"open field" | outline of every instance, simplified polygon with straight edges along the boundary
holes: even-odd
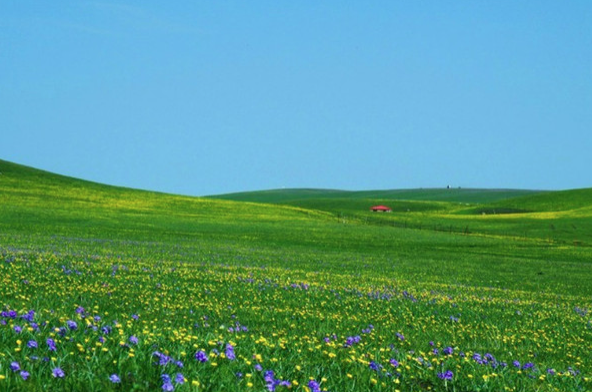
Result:
[[[0,160],[0,390],[29,391],[53,390],[300,391],[581,391],[592,390],[592,190],[545,192],[469,190],[432,190],[359,192],[294,190],[223,196],[243,201],[186,197],[112,187],[59,176]],[[378,214],[367,211],[371,204],[390,204],[394,213]]]

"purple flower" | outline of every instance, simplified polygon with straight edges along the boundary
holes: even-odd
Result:
[[[530,362],[528,363],[527,363],[523,365],[523,369],[531,369],[535,367],[534,363]]]
[[[168,356],[164,354],[157,351],[155,351],[152,355],[157,357],[159,360],[159,365],[164,366],[168,364],[172,359]]]
[[[202,363],[208,361],[208,358],[205,352],[200,350],[201,351],[196,352],[195,355],[195,359]]]
[[[445,371],[447,372],[442,373],[438,373],[437,375],[440,379],[445,380],[452,380],[453,376],[453,372],[450,370]]]
[[[269,370],[264,372],[264,380],[266,383],[266,388],[271,392],[275,391],[276,387],[279,383],[279,380],[276,380],[274,376],[274,372],[271,370]]]
[[[263,368],[262,367],[260,364],[255,364],[254,367],[255,370],[258,371],[262,371]]]
[[[184,378],[183,374],[179,373],[177,373],[175,377],[175,382],[179,384],[183,384],[185,382],[185,378]]]
[[[394,359],[390,359],[389,361],[392,366],[396,368],[397,367],[399,366],[399,362],[398,361]]]
[[[52,370],[52,376],[55,378],[63,378],[65,375],[64,371],[61,368],[57,367],[53,369]]]
[[[517,368],[520,368],[521,366],[520,362],[518,360],[514,360],[513,362],[513,366]]]
[[[120,377],[116,374],[112,374],[109,378],[109,380],[113,383],[120,383],[121,381]]]
[[[444,348],[442,352],[443,352],[444,355],[452,355],[454,350],[452,347],[448,347]]]
[[[317,381],[313,380],[310,380],[307,386],[310,388],[311,392],[321,392],[320,385]]]
[[[56,351],[56,347],[55,342],[52,338],[48,338],[46,341],[47,344],[50,351]]]
[[[75,312],[76,312],[76,313],[81,315],[85,313],[85,309],[81,306],[80,306],[78,307],[77,308]]]
[[[355,344],[359,343],[361,341],[361,337],[358,335],[354,336],[351,336],[346,338],[346,342],[344,343],[344,347],[350,347]]]
[[[14,361],[16,362],[11,362],[10,367],[10,369],[14,372],[18,371],[20,370],[20,366],[18,362]]]
[[[29,340],[27,344],[27,347],[32,348],[37,348],[38,346],[37,342],[34,340]]]
[[[69,329],[72,330],[76,330],[77,328],[77,323],[74,321],[70,320],[69,319],[66,323]]]
[[[132,344],[137,345],[138,343],[138,338],[135,336],[133,335],[129,337],[129,342]]]
[[[236,358],[234,351],[234,347],[230,344],[227,344],[226,347],[225,353],[226,357],[230,360],[235,360]]]
[[[172,383],[170,376],[168,374],[164,374],[160,377],[163,381],[162,389],[165,391],[172,391],[174,390],[174,386]]]
[[[270,370],[268,370],[264,372],[264,379],[266,383],[266,387],[268,391],[275,391],[277,386],[283,387],[290,388],[292,387],[292,383],[290,381],[278,379],[275,378],[274,371]],[[256,368],[257,366],[261,367],[257,363]]]
[[[371,332],[374,328],[375,327],[371,324],[370,324],[367,329],[364,329],[363,328],[362,333],[367,334],[371,333]]]
[[[18,325],[15,325],[13,328],[14,331],[18,334],[20,334],[22,331],[22,327]]]
[[[25,372],[24,370],[20,372],[20,376],[21,376],[23,380],[27,380],[30,375],[30,373],[26,371]]]
[[[398,332],[396,334],[397,338],[398,338],[402,341],[406,340],[405,339],[404,335]]]

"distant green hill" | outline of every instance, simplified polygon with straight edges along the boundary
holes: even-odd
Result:
[[[0,160],[0,229],[30,233],[51,231],[62,235],[115,236],[121,231],[126,231],[129,236],[141,238],[182,233],[191,237],[208,238],[265,238],[269,244],[274,236],[277,243],[297,243],[307,237],[311,230],[337,223],[394,227],[454,233],[492,235],[506,237],[535,238],[567,243],[592,244],[592,189],[585,189],[551,192],[519,190],[455,189],[433,189],[350,191],[323,189],[286,189],[239,193],[202,198],[173,195],[105,185],[64,176]],[[386,214],[370,212],[369,207],[380,204],[390,206],[394,212]],[[278,234],[278,228],[286,229],[289,225],[291,234]]]
[[[507,237],[536,238],[565,243],[592,244],[592,189],[585,189],[562,191],[546,191],[491,189],[456,189],[420,189],[364,191],[350,191],[311,189],[288,189],[251,192],[214,196],[223,199],[288,205],[331,213],[343,221],[374,225],[469,234],[477,234]],[[392,213],[382,214],[368,211],[372,205],[386,205],[392,209]]]
[[[353,199],[398,200],[431,201],[442,201],[464,203],[487,203],[522,196],[543,193],[545,191],[504,189],[438,188],[420,189],[380,190],[355,191],[316,189],[281,189],[235,193],[210,196],[208,197],[227,200],[246,201],[264,203],[279,203],[290,204],[294,202],[313,199],[317,200],[324,199]]]
[[[580,189],[550,192],[524,196],[500,201],[488,204],[485,208],[485,212],[492,212],[503,213],[503,211],[516,212],[557,212],[582,209],[587,209],[592,207],[592,188]],[[474,211],[480,212],[480,207]]]

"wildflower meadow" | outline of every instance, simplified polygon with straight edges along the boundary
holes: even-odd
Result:
[[[21,183],[21,194],[2,193],[0,248],[0,390],[9,391],[359,391],[592,391],[592,304],[588,248],[535,241],[389,227],[357,222],[346,224],[329,214],[291,207],[272,207],[211,200],[197,201],[170,196],[98,187],[62,180],[63,201],[46,196],[57,179],[42,174],[38,189],[22,182],[30,172],[6,169],[13,190]]]

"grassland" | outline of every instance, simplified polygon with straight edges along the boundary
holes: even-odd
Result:
[[[592,320],[592,251],[590,190],[551,192],[467,190],[429,190],[362,192],[291,190],[228,195],[217,198],[194,198],[106,186],[0,161],[0,390],[47,390],[348,391],[583,391],[592,389]],[[372,204],[388,204],[395,210],[389,215],[368,212]]]

